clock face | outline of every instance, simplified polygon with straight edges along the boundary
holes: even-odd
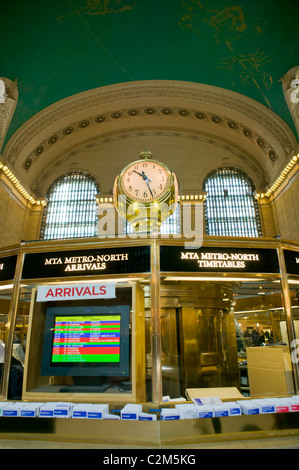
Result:
[[[165,194],[169,187],[169,174],[165,167],[153,160],[141,160],[129,165],[123,172],[121,180],[121,186],[126,195],[130,198],[138,202],[147,203],[153,202],[161,198]]]

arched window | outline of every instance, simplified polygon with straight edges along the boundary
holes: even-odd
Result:
[[[48,204],[45,210],[42,224],[41,235],[40,239],[61,239],[83,237],[92,237],[97,235],[97,205],[95,197],[99,192],[99,186],[95,179],[87,173],[79,171],[75,171],[58,178],[51,186],[47,194]]]
[[[223,168],[212,171],[205,179],[203,187],[207,193],[207,197],[205,203],[205,218],[206,234],[216,236],[229,236],[258,237],[262,235],[258,208],[257,202],[254,196],[255,187],[250,179],[246,174],[239,170],[234,168]]]

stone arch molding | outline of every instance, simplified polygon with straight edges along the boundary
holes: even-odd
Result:
[[[145,138],[155,140],[160,137],[167,138],[176,146],[178,141],[184,141],[187,147],[190,151],[190,142],[212,146],[215,152],[225,152],[233,158],[235,166],[239,169],[247,173],[255,182],[260,189],[268,183],[268,177],[262,166],[258,160],[253,160],[249,154],[243,149],[239,148],[235,145],[233,147],[223,139],[219,139],[214,135],[209,135],[197,134],[181,129],[167,129],[161,128],[159,129],[136,130],[133,132],[126,132],[115,135],[103,136],[100,141],[95,140],[56,157],[55,161],[42,172],[35,177],[30,186],[31,191],[40,197],[44,197],[50,182],[56,178],[58,174],[65,172],[59,170],[73,159],[77,160],[78,155],[85,154],[90,151],[99,151],[108,144],[115,144],[119,147],[124,145],[128,140]],[[195,187],[191,188],[194,190],[200,189],[205,175],[215,168],[215,162],[207,161],[205,165],[205,171],[196,177]],[[225,164],[227,158],[221,158],[217,167]],[[138,153],[129,152],[132,158],[138,158]],[[99,181],[101,189],[105,186]],[[168,162],[172,167],[172,159]],[[245,163],[250,161],[250,167]],[[155,153],[154,158],[159,158]],[[190,169],[193,174],[195,169]],[[189,165],[192,158],[190,156]],[[104,190],[109,191],[107,187]],[[184,189],[191,189],[185,187]]]
[[[259,168],[265,174],[264,183],[268,184],[289,159],[296,146],[296,139],[287,125],[275,114],[267,108],[251,99],[237,93],[207,85],[186,82],[170,81],[140,81],[107,86],[80,93],[53,104],[31,118],[14,134],[4,149],[3,159],[13,170],[15,175],[35,191],[39,192],[36,181],[46,173],[49,166],[55,166],[66,155],[92,143],[106,142],[121,135],[152,131],[179,132],[206,138],[214,138],[238,152],[242,151],[247,158],[249,166]]]

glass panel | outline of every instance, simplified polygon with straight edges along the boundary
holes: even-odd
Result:
[[[256,395],[260,389],[261,395],[265,396],[278,394],[275,386],[269,389],[258,383],[258,379],[251,375],[252,384],[250,381],[250,372],[247,368],[252,367],[252,358],[248,363],[248,348],[262,347],[269,346],[281,346],[286,345],[286,322],[285,313],[282,302],[282,297],[280,283],[271,281],[260,281],[244,283],[235,292],[234,312],[235,320],[239,368],[240,372],[240,385],[243,396],[247,396]],[[265,367],[264,372],[265,378],[270,372],[269,365],[265,356],[262,350],[259,351],[259,367]]]
[[[96,236],[97,226],[97,206],[95,197],[99,192],[99,188],[97,183],[90,175],[80,172],[76,172],[64,176],[56,181],[50,189],[47,196],[48,200],[48,204],[45,210],[42,227],[41,235],[41,239],[58,239]]]
[[[297,275],[297,278],[289,279],[289,285],[291,300],[293,320],[294,322],[295,337],[296,337],[295,344],[291,345],[292,355],[292,361],[296,361],[298,364],[299,358],[299,279]]]
[[[12,284],[4,284],[0,286],[0,368],[1,384],[3,381],[2,373],[3,369],[5,360],[5,345],[7,341],[8,331],[9,310],[12,291]],[[0,392],[3,392],[1,387]]]
[[[172,280],[161,282],[161,325],[163,396],[168,396],[172,399],[182,397],[187,398],[186,389],[237,386],[239,382],[239,377],[234,320],[231,310],[231,305],[233,301],[233,283],[198,281],[178,281]]]
[[[36,290],[33,286],[29,288],[28,295],[31,299],[30,335],[26,349],[27,359],[26,382],[24,386],[25,393],[23,399],[32,399],[39,400],[44,396],[64,399],[65,393],[74,394],[79,398],[81,393],[88,394],[96,393],[98,398],[93,397],[93,401],[99,401],[102,393],[111,394],[119,399],[125,394],[127,399],[135,392],[137,401],[146,401],[146,391],[149,398],[151,393],[151,377],[146,377],[145,362],[145,317],[143,313],[145,308],[145,294],[150,297],[148,287],[149,282],[136,282],[118,281],[116,285],[115,297],[101,299],[36,302]],[[74,283],[75,288],[82,288],[83,284]],[[56,289],[54,284],[48,288]]]
[[[207,197],[205,203],[205,212],[206,232],[209,235],[222,236],[241,236],[256,237],[261,236],[261,230],[257,202],[253,195],[255,188],[249,178],[242,172],[236,169],[230,168],[222,168],[211,173],[206,179],[204,183],[204,189],[207,193]]]
[[[277,344],[279,348],[283,347],[283,327],[285,316],[282,301],[280,281],[225,282],[221,279],[210,281],[179,281],[174,279],[161,282],[161,337],[163,396],[168,396],[172,399],[183,397],[187,399],[186,389],[229,387],[236,387],[243,396],[250,396],[250,385],[259,385],[259,381],[250,384],[248,379],[247,356],[248,348],[254,349],[259,344],[264,350],[266,346]],[[277,392],[274,384],[269,393],[275,395]],[[267,374],[271,372],[266,364]]]
[[[131,388],[130,364],[131,358],[131,331],[132,287],[118,284],[116,291],[116,298],[110,299],[49,302],[33,302],[34,306],[31,321],[31,335],[28,354],[28,362],[26,392],[41,393],[102,393],[106,392],[119,393],[126,391],[130,394]],[[39,341],[33,340],[38,335]],[[122,388],[126,381],[126,389]]]
[[[27,303],[23,287],[21,287],[20,301],[18,306],[16,324],[13,341],[13,347],[9,377],[8,394],[7,398],[13,400],[21,399],[22,393],[23,376],[26,344],[29,313],[29,303]],[[1,376],[5,359],[4,352],[5,345],[7,341],[9,329],[9,323],[8,319],[9,309],[12,291],[12,285],[1,285],[0,288],[0,372]]]

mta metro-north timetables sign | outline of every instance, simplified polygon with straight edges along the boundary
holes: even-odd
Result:
[[[92,363],[116,363],[120,361],[120,326],[121,315],[98,315],[96,316],[59,316],[55,317],[52,356],[52,362],[57,363],[83,362]]]

